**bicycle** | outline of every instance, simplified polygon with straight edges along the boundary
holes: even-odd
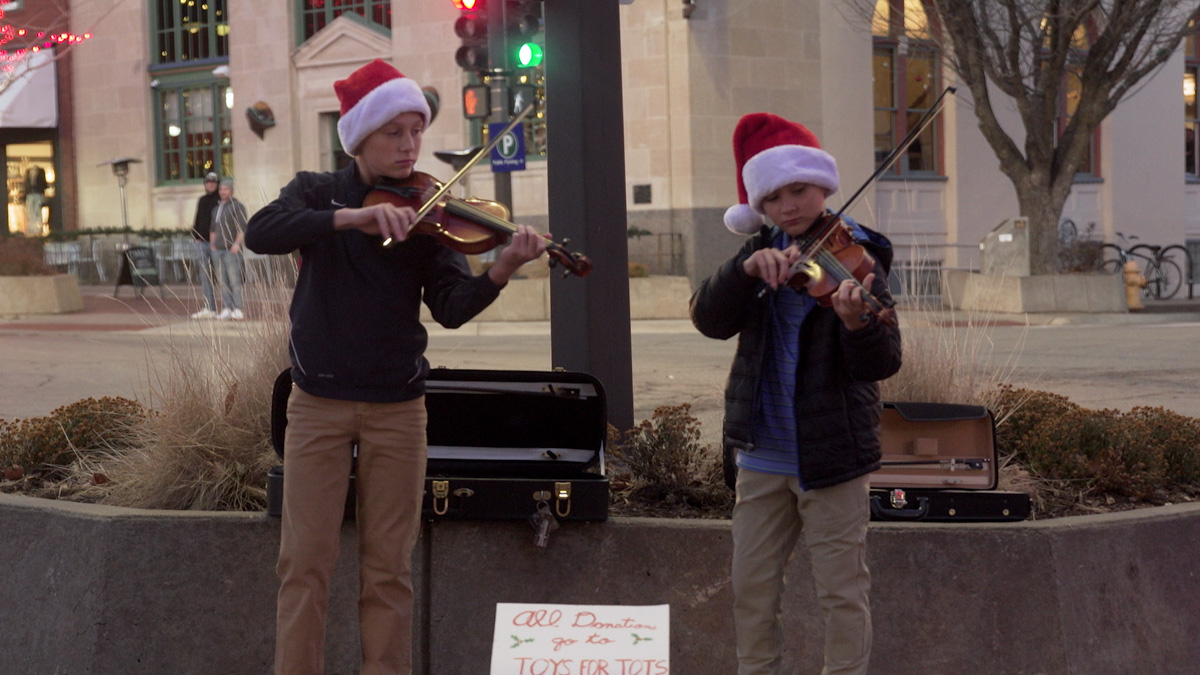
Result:
[[[1183,276],[1182,270],[1170,253],[1165,251],[1164,247],[1146,244],[1136,244],[1130,247],[1129,243],[1138,239],[1136,235],[1127,236],[1120,232],[1114,234],[1123,242],[1124,246],[1113,243],[1102,244],[1100,270],[1109,273],[1121,273],[1126,262],[1136,260],[1147,281],[1142,293],[1147,298],[1168,299],[1174,296],[1182,286]]]

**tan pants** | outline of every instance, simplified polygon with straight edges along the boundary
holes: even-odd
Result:
[[[281,547],[277,570],[282,584],[278,595],[275,670],[276,675],[306,675],[323,673],[326,618],[330,581],[337,559],[354,442],[359,446],[356,472],[358,555],[360,573],[359,615],[363,664],[361,673],[375,675],[411,673],[413,591],[411,581],[411,555],[418,537],[426,458],[426,412],[423,397],[408,402],[380,404],[317,398],[294,386],[289,400],[285,452]]]
[[[811,559],[818,600],[825,622],[824,674],[866,674],[872,638],[869,602],[870,575],[866,564],[865,540],[869,518],[869,476],[826,488],[801,492],[797,479],[742,469],[738,473],[732,531],[734,543],[732,580],[739,675],[776,675],[780,672],[782,639],[781,600],[785,586],[784,572],[803,528]]]

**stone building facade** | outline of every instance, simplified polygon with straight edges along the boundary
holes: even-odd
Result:
[[[72,28],[95,33],[72,57],[72,143],[76,217],[67,229],[119,225],[121,205],[109,169],[97,166],[115,156],[137,157],[127,188],[129,222],[135,228],[187,228],[204,172],[181,161],[171,115],[206,128],[208,155],[221,173],[236,178],[239,198],[252,208],[265,204],[300,169],[331,169],[336,157],[334,81],[372,58],[384,57],[413,79],[440,91],[441,112],[426,135],[419,168],[442,177],[453,172],[433,151],[466,148],[478,140],[462,113],[459,93],[467,76],[455,63],[457,10],[451,0],[363,0],[364,14],[383,5],[391,11],[390,28],[365,17],[325,19],[311,37],[312,0],[209,0],[222,14],[200,27],[225,39],[228,46],[166,65],[159,63],[164,39],[164,17],[178,1],[138,0],[120,3],[73,3]],[[838,160],[844,190],[830,201],[834,208],[874,171],[880,49],[869,26],[831,0],[636,0],[621,6],[624,118],[628,221],[631,257],[646,261],[653,271],[701,278],[740,244],[722,225],[723,211],[738,200],[729,138],[742,114],[765,109],[806,124]],[[1105,122],[1097,137],[1095,179],[1079,181],[1063,213],[1083,230],[1094,222],[1094,236],[1108,241],[1120,230],[1163,245],[1200,241],[1200,176],[1187,174],[1179,129],[1186,125],[1184,79],[1195,74],[1195,60],[1181,50]],[[898,246],[898,260],[957,268],[977,267],[979,242],[1002,220],[1018,215],[1015,194],[977,128],[970,101],[960,92],[937,122],[937,152],[928,171],[885,177],[855,208],[852,215],[888,234]],[[553,229],[546,215],[546,174],[561,158],[550,147],[547,159],[534,159],[511,179],[515,220]],[[464,179],[462,193],[490,197],[493,177],[485,161]],[[247,121],[246,109],[257,104],[268,106],[275,122],[259,136]],[[209,110],[182,110],[202,88]],[[947,68],[929,76],[940,86],[953,83]],[[553,124],[554,92],[547,92],[547,124]],[[1000,110],[1006,125],[1018,126],[1016,111]],[[224,118],[206,125],[195,121],[203,116]]]

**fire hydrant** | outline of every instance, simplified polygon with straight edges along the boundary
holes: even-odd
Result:
[[[1140,271],[1136,260],[1129,260],[1124,264],[1123,268],[1127,306],[1131,310],[1140,310],[1145,308],[1140,299],[1142,290],[1147,284],[1147,279]]]

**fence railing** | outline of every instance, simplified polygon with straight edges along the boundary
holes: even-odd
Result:
[[[148,247],[154,254],[160,283],[174,283],[189,284],[198,283],[195,242],[190,234],[184,233],[178,236],[167,238],[142,239],[135,234],[120,234],[82,235],[70,241],[46,241],[43,246],[43,255],[46,263],[60,272],[73,274],[81,284],[100,284],[115,283],[121,267],[121,256],[133,246]],[[294,281],[294,273],[288,274],[296,266],[285,256],[265,256],[246,251],[243,256],[245,283],[270,283]]]

